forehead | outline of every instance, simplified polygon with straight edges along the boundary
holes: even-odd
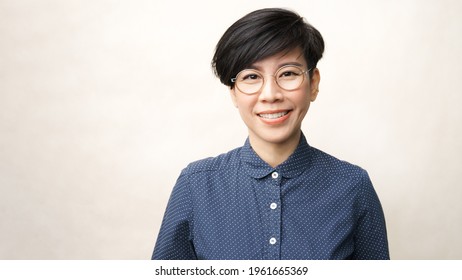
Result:
[[[290,50],[279,53],[273,55],[255,62],[249,66],[250,68],[259,69],[259,70],[267,68],[277,69],[285,65],[291,64],[301,66],[303,67],[306,66],[306,61],[303,54],[302,50],[299,48],[295,48]]]

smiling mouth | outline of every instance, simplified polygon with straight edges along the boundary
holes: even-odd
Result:
[[[271,113],[266,113],[258,114],[259,117],[266,119],[277,119],[282,117],[288,114],[290,112],[288,111],[281,111],[283,112]]]

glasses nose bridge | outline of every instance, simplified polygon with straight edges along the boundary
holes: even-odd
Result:
[[[277,72],[273,74],[262,74],[263,78],[264,76],[262,87],[261,85],[262,90],[265,86],[267,81],[266,76],[267,76],[273,77],[273,79],[275,83],[279,88],[280,86],[277,80]]]
[[[281,90],[283,89],[279,84],[277,80],[277,72],[273,74],[261,74],[263,78],[263,82],[261,85],[259,92],[260,92],[259,99],[267,101],[272,101],[281,99],[280,98]],[[275,79],[267,78],[266,79],[267,76],[272,77]],[[273,81],[270,80],[275,80],[273,84]]]

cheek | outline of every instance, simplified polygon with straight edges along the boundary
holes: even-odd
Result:
[[[252,96],[242,96],[237,98],[236,99],[235,106],[241,111],[241,115],[243,113],[251,113],[255,105],[256,101],[256,99]]]
[[[294,94],[293,102],[301,109],[306,109],[310,106],[311,100],[310,94],[308,90],[304,90],[299,92],[295,95]]]

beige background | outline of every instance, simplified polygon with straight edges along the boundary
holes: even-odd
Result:
[[[351,1],[164,1],[0,0],[0,259],[149,259],[171,189],[182,168],[191,161],[224,152],[243,144],[247,131],[230,101],[227,90],[212,74],[209,64],[216,43],[227,27],[243,15],[257,8],[276,6],[293,8],[320,30],[326,41],[325,57],[318,64],[322,77],[319,98],[311,107],[303,128],[311,145],[358,165],[368,170],[383,204],[387,220],[391,253],[393,259],[462,259],[462,191],[461,187],[462,171],[462,1],[439,0]]]

